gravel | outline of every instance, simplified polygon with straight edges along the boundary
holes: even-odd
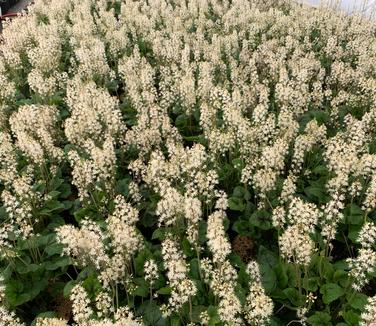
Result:
[[[19,2],[9,9],[9,12],[20,12],[26,8],[32,1],[33,0],[20,0]]]

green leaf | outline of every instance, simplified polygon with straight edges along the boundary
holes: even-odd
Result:
[[[187,237],[184,237],[182,241],[181,242],[182,249],[184,254],[188,257],[193,257],[191,256],[195,255],[195,251],[193,250],[191,245]]]
[[[245,187],[241,186],[236,186],[233,191],[233,197],[242,198],[240,199],[250,200],[251,196],[249,192]]]
[[[58,188],[60,193],[60,197],[64,199],[66,199],[70,196],[72,191],[71,192],[71,188],[70,184],[65,182],[66,183],[64,183]]]
[[[134,260],[135,275],[139,276],[143,275],[144,267],[145,262],[149,259],[153,257],[152,256],[149,250],[144,248],[145,249],[140,250]]]
[[[324,165],[319,165],[312,168],[312,172],[315,174],[320,175],[327,175],[329,171],[328,169],[329,168]]]
[[[74,212],[74,215],[76,222],[80,223],[85,217],[90,216],[90,209],[86,207],[84,208],[82,208]]]
[[[59,255],[61,254],[63,249],[63,245],[58,243],[54,243],[45,248],[45,252],[49,255],[47,256]]]
[[[240,235],[244,236],[249,234],[249,222],[246,220],[241,220],[239,219],[233,223],[232,230],[239,234]]]
[[[349,225],[349,230],[348,237],[353,243],[357,243],[357,238],[358,240],[359,233],[362,227],[362,225]]]
[[[368,147],[369,145],[369,153],[371,154],[375,154],[376,152],[376,140],[372,140],[371,142],[370,140]]]
[[[232,160],[232,164],[234,168],[240,171],[242,171],[244,167],[244,162],[241,158],[237,158]]]
[[[117,80],[110,80],[112,81],[107,81],[106,84],[106,88],[111,92],[115,92],[117,91],[119,87],[118,82]]]
[[[88,266],[86,267],[80,271],[79,275],[77,276],[77,280],[79,281],[83,281],[88,278],[93,276],[93,274],[96,274],[96,268],[95,270],[94,266]]]
[[[353,203],[351,204],[349,204],[344,211],[346,218],[346,222],[347,224],[358,225],[363,224],[364,218],[364,214],[361,208],[357,205]]]
[[[38,296],[41,291],[42,291],[47,287],[48,283],[48,279],[44,276],[43,275],[41,279],[33,280],[30,281],[25,284],[24,293],[25,294],[28,296],[28,301],[34,300],[33,299],[37,296]]]
[[[65,224],[65,220],[61,216],[55,215],[54,215],[49,218],[50,222],[47,227],[48,230],[51,231],[55,231],[55,229]]]
[[[65,210],[65,205],[59,201],[57,200],[54,200],[47,202],[43,209],[39,211],[39,214],[43,216],[49,216],[53,213],[57,213],[62,211]]]
[[[55,242],[55,234],[50,234],[44,235],[37,237],[36,242],[39,248],[40,247],[44,247],[48,245],[50,243]]]
[[[320,278],[318,277],[312,277],[308,279],[307,283],[306,290],[313,292],[317,291],[319,283],[320,283]]]
[[[130,178],[126,178],[124,179],[118,180],[115,188],[116,192],[125,196],[128,196],[129,194],[129,185],[131,180]]]
[[[236,295],[240,302],[243,307],[246,302],[246,295],[245,290],[240,286],[242,285],[238,284],[235,287],[235,291]]]
[[[336,270],[345,270],[349,268],[348,262],[347,262],[344,260],[340,260],[336,262],[333,265]]]
[[[313,326],[327,326],[332,325],[331,321],[331,317],[328,313],[324,312],[317,311],[314,315],[310,316],[307,321],[308,321],[309,324]]]
[[[38,183],[36,184],[32,187],[32,189],[33,191],[41,193],[44,193],[46,189],[46,185],[42,183]]]
[[[334,301],[336,300],[344,294],[344,289],[338,285],[334,283],[329,283],[324,285],[320,288],[320,292],[323,296],[323,301],[325,304],[329,304]]]
[[[192,321],[195,323],[200,324],[201,319],[200,317],[201,313],[207,311],[207,310],[206,306],[201,305],[197,305],[192,307],[192,314],[191,312]]]
[[[244,202],[242,198],[234,197],[230,197],[228,200],[228,205],[229,209],[233,210],[234,211],[244,211],[245,207],[245,206]]]
[[[338,283],[343,286],[346,286],[349,279],[348,274],[349,273],[343,270],[336,270],[333,275],[333,281]]]
[[[268,326],[278,326],[282,325],[282,321],[276,317],[272,317],[269,322]]]
[[[24,293],[23,294],[24,287],[23,283],[13,279],[12,279],[7,282],[5,292],[6,297],[11,306],[15,307],[24,303],[28,301],[29,299],[29,295]]]
[[[153,233],[151,238],[153,239],[151,240],[159,239],[163,239],[165,235],[165,233],[163,229],[160,228],[156,229]]]
[[[72,281],[68,281],[64,287],[63,292],[64,297],[69,297],[72,290],[79,282],[75,280],[70,280]]]
[[[99,280],[98,279],[98,275],[94,274],[90,274],[90,276],[83,281],[82,284],[89,296],[89,297],[93,297],[97,295],[97,294],[102,288],[102,286]]]
[[[149,227],[149,228],[153,226],[157,223],[158,220],[155,213],[153,211],[147,210],[141,217],[141,224],[145,227]]]
[[[194,279],[199,280],[200,278],[199,264],[199,260],[197,258],[193,258],[190,262],[189,264],[190,266],[190,276]]]
[[[326,193],[325,183],[321,183],[318,181],[312,185],[305,188],[304,191],[308,198],[314,201],[316,201],[320,203],[327,203],[329,199],[329,195],[328,197]]]
[[[239,255],[233,252],[231,252],[228,256],[228,258],[230,262],[233,266],[238,268],[245,267],[244,263]]]
[[[43,269],[43,264],[31,264],[25,265],[24,263],[20,262],[20,264],[17,264],[16,267],[16,271],[21,274],[25,274],[30,272],[32,273],[37,271]]]
[[[324,278],[329,281],[331,281],[333,277],[335,271],[334,266],[330,263],[328,259],[323,257],[319,257],[321,258],[321,266],[323,273]]]
[[[167,235],[171,232],[171,229],[169,228],[159,228],[155,230],[152,235],[152,240],[156,239],[161,240],[165,239]]]
[[[286,268],[282,261],[274,268],[274,270],[276,274],[277,282],[279,286],[279,288],[286,288],[288,284],[288,277]]]
[[[59,196],[60,194],[60,192],[58,191],[50,191],[48,194],[48,198],[55,198]]]
[[[317,121],[319,125],[326,123],[329,121],[330,121],[330,115],[325,111],[320,111],[316,110],[318,111],[312,111],[311,114]]]
[[[71,264],[71,261],[69,257],[59,257],[51,261],[46,261],[45,265],[45,269],[48,270],[55,270],[63,267],[68,266]]]
[[[223,222],[223,226],[225,231],[227,231],[229,228],[230,224],[230,220],[226,217],[224,217]]]
[[[360,314],[355,312],[351,310],[350,310],[343,313],[343,319],[350,325],[359,325],[360,319]]]
[[[138,296],[145,298],[149,296],[150,292],[149,292],[150,290],[148,282],[143,278],[141,277],[134,279],[135,284],[138,285],[137,287],[133,293],[133,295]]]
[[[180,320],[179,316],[174,315],[170,317],[170,326],[180,326],[181,324],[181,318]]]
[[[288,289],[284,289],[283,292],[291,303],[295,306],[297,307],[301,305],[302,301],[302,297],[300,296],[299,291],[295,288],[286,288]]]
[[[155,302],[145,301],[144,303],[139,306],[138,312],[143,318],[144,322],[148,325],[163,326],[167,326],[167,322],[165,318],[163,318],[158,306]]]
[[[278,255],[277,257],[276,253],[266,248],[265,246],[261,245],[260,245],[257,256],[258,256],[258,262],[261,264],[266,264],[272,267],[276,266],[279,262]]]
[[[0,206],[0,221],[3,220],[5,220],[7,218],[7,214],[5,206]]]
[[[11,278],[13,269],[12,266],[11,262],[6,268],[2,268],[0,274],[1,277],[3,282],[5,283]]]
[[[274,272],[274,268],[278,261],[274,253],[262,246],[260,246],[258,254],[258,260],[259,264],[262,283],[267,293],[271,293],[275,289],[277,281],[276,273]]]
[[[218,308],[214,306],[209,306],[207,311],[210,318],[209,323],[210,326],[214,326],[222,322],[218,314]]]
[[[158,294],[165,295],[170,295],[172,291],[172,288],[170,287],[163,287],[158,290],[157,291]]]
[[[190,119],[189,118],[187,115],[183,114],[182,114],[178,116],[175,121],[175,126],[180,130],[185,130],[189,124]]]
[[[199,242],[201,245],[206,243],[207,241],[207,235],[206,237],[207,231],[207,222],[203,220],[202,219],[199,223],[199,228],[198,232]]]
[[[364,294],[360,293],[358,293],[352,294],[351,292],[347,295],[347,299],[350,306],[355,309],[362,311],[364,307],[367,304],[368,300],[368,296]]]
[[[267,211],[261,210],[260,210],[253,213],[250,218],[249,221],[250,224],[263,230],[268,230],[272,228],[271,219],[271,213]]]

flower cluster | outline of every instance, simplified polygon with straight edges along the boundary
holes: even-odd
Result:
[[[360,326],[372,326],[376,324],[376,298],[374,297],[370,297],[367,304],[365,307],[364,311],[361,315],[361,317]]]
[[[350,266],[350,274],[354,280],[351,286],[356,290],[360,291],[369,281],[369,273],[373,272],[376,266],[376,225],[373,223],[365,223],[362,228],[360,232],[357,240],[361,245],[361,249],[360,249],[356,258],[349,258],[348,262]]]
[[[162,252],[164,264],[167,271],[168,282],[172,289],[171,298],[170,296],[168,304],[162,307],[163,314],[167,316],[171,314],[172,312],[177,311],[197,293],[197,289],[194,282],[187,277],[188,270],[184,255],[179,249],[177,241],[169,237],[162,242]]]

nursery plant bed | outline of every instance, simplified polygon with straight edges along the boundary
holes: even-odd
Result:
[[[128,1],[114,0],[38,0],[31,6],[32,0],[20,0],[2,16],[6,21],[0,44],[0,326],[23,325],[133,326],[238,325],[276,326],[297,323],[310,326],[341,325],[376,326],[376,95],[375,22],[322,6],[314,10],[293,0]]]

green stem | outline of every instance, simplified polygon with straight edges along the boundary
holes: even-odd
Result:
[[[189,297],[189,312],[190,320],[191,324],[193,322],[192,313],[192,304],[191,297]]]
[[[115,286],[115,290],[116,304],[116,310],[118,310],[119,306],[119,300],[118,289],[118,285],[116,282]]]
[[[302,296],[301,278],[300,268],[299,265],[294,262],[295,271],[296,275],[297,284],[299,291],[300,296]]]
[[[200,257],[199,247],[197,245],[196,247],[196,251],[198,262],[198,266],[199,276],[201,281],[203,280],[201,268]]]

